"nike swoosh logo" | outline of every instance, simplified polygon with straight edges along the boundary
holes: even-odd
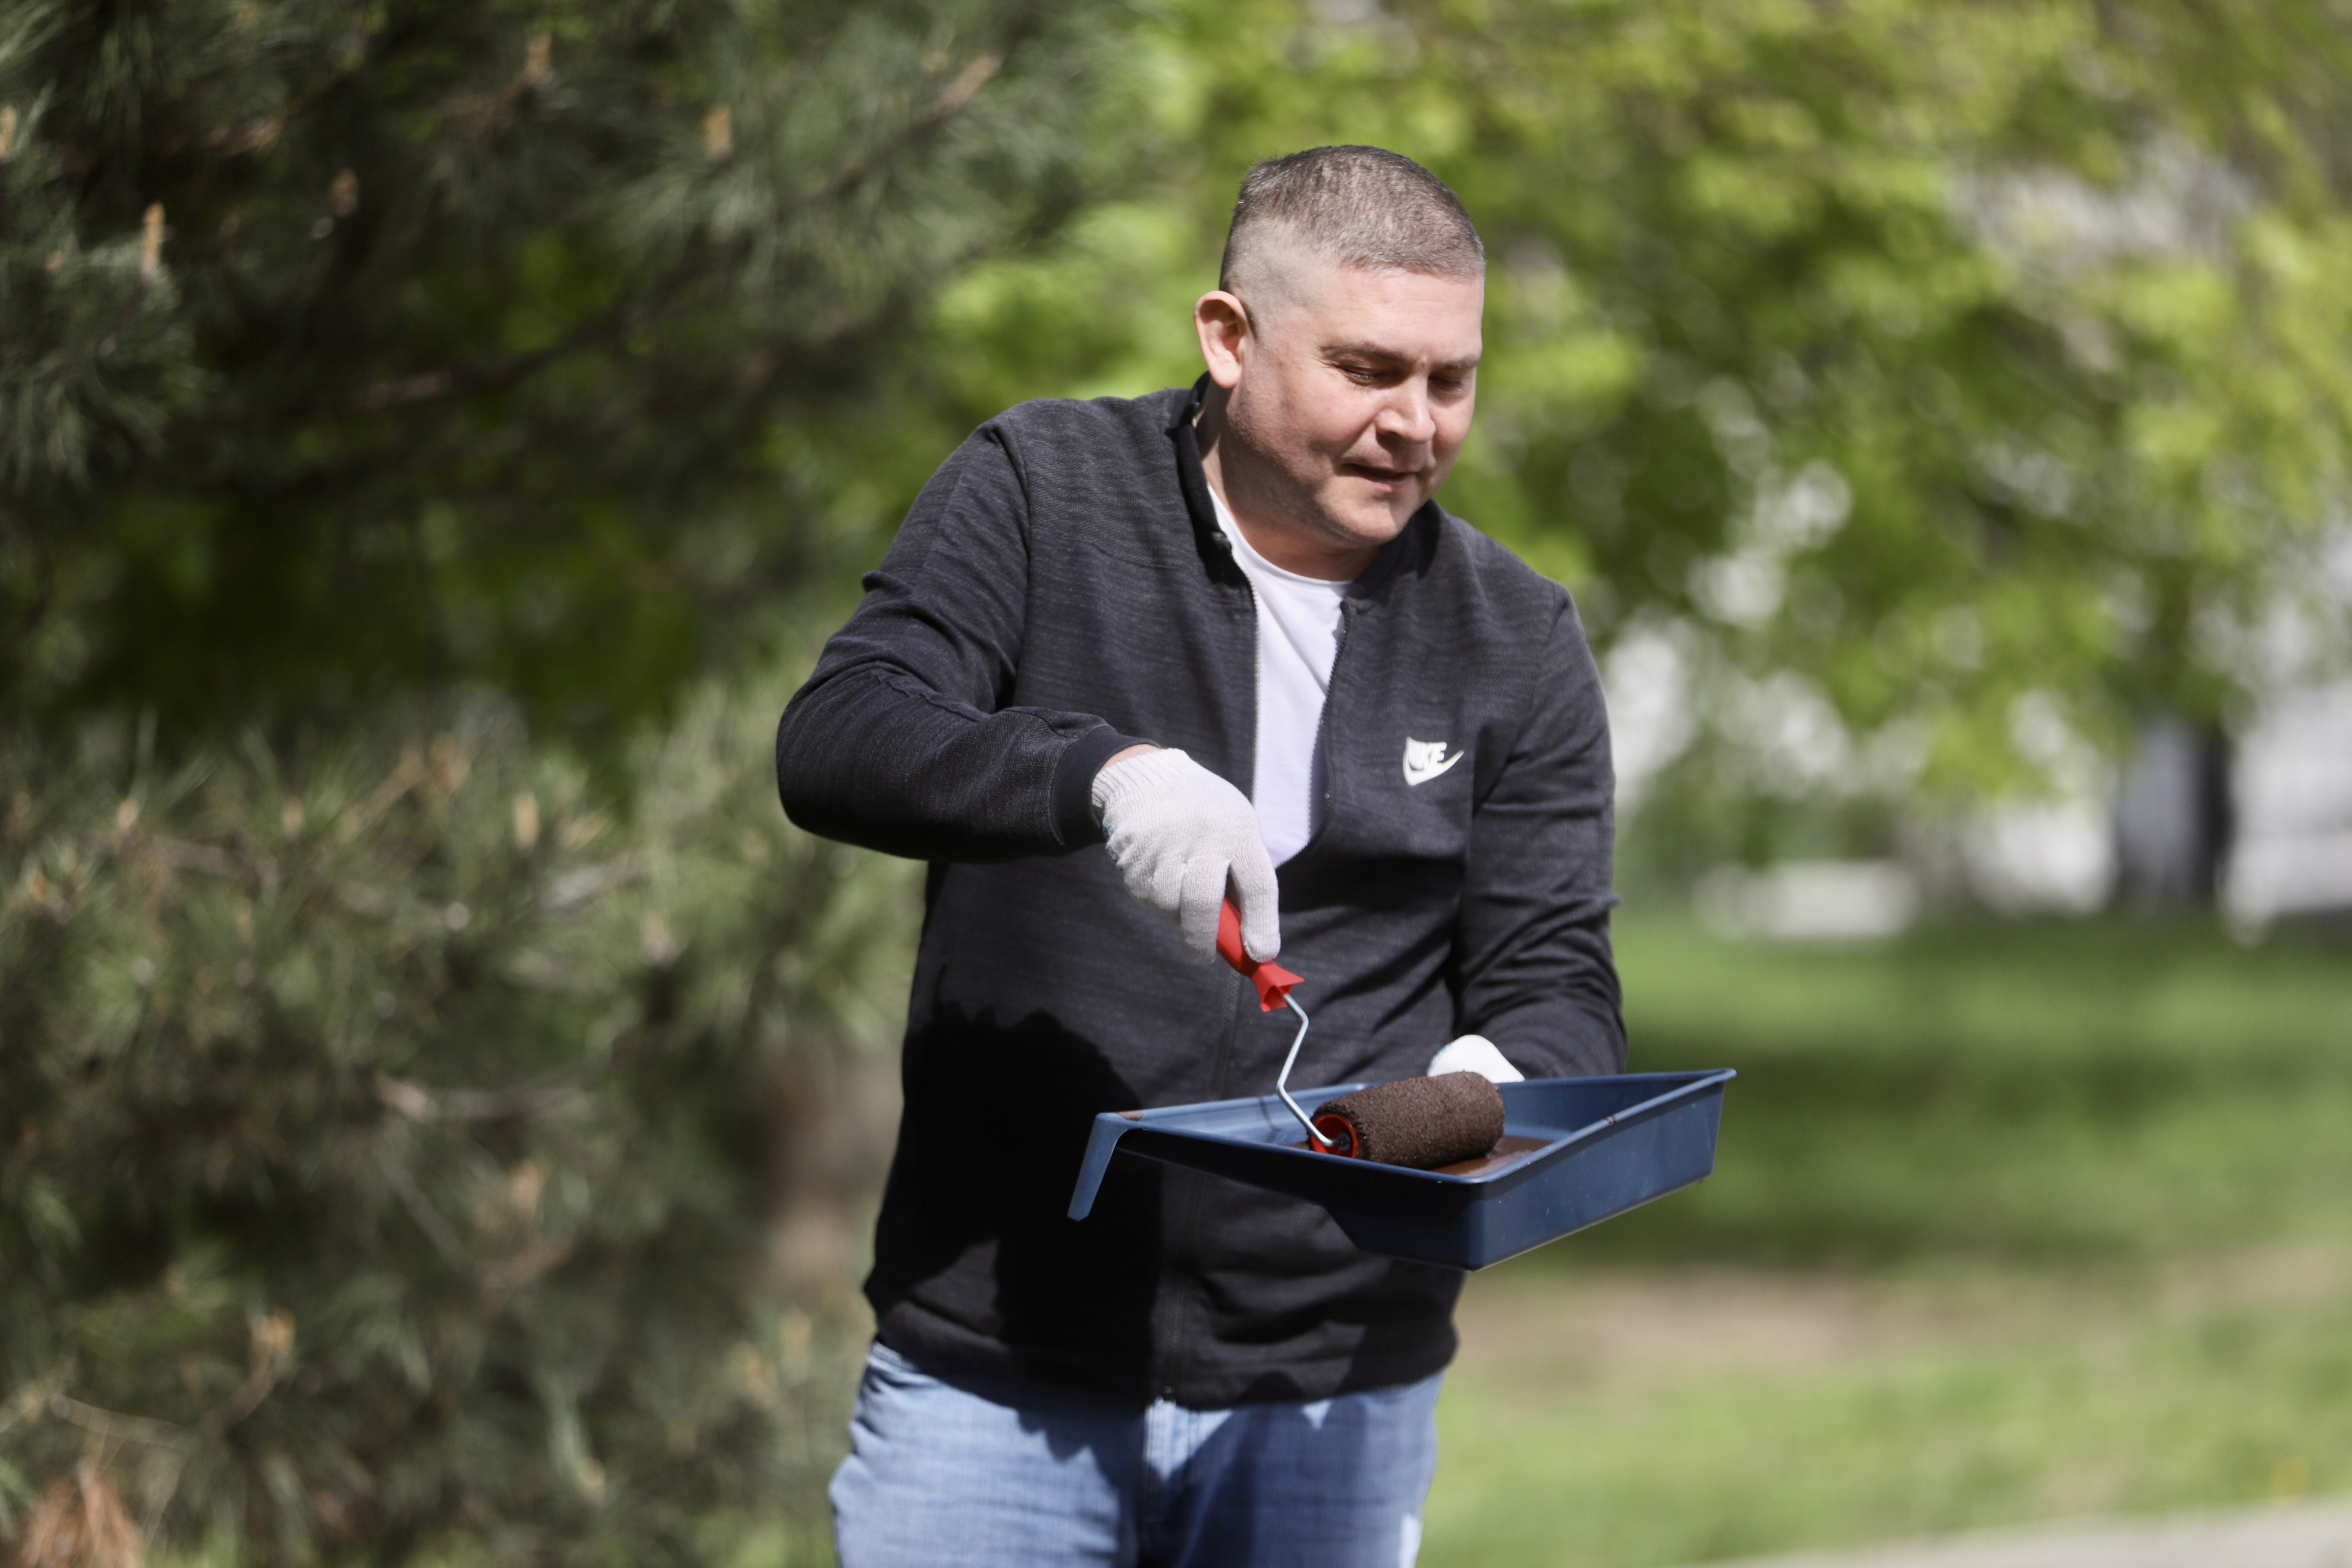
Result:
[[[1403,775],[1409,786],[1416,786],[1440,776],[1453,768],[1465,753],[1458,750],[1447,757],[1445,742],[1425,742],[1407,737],[1405,742],[1402,762]]]

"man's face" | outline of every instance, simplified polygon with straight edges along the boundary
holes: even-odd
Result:
[[[1212,376],[1229,394],[1217,441],[1242,448],[1220,455],[1229,499],[1238,511],[1273,511],[1328,551],[1371,552],[1393,538],[1448,475],[1473,418],[1475,367],[1482,350],[1483,281],[1475,279],[1346,268],[1292,247],[1244,302],[1218,293],[1204,298],[1198,311]],[[1248,315],[1245,328],[1224,332],[1228,353],[1212,345],[1211,303],[1234,300]]]

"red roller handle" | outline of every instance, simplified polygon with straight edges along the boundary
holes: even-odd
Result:
[[[1217,951],[1226,963],[1255,985],[1260,997],[1262,1011],[1273,1011],[1284,1005],[1289,989],[1300,983],[1301,978],[1270,961],[1263,962],[1249,958],[1243,944],[1239,912],[1229,898],[1222,904],[1217,936]]]

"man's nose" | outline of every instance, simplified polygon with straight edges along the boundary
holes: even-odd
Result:
[[[1376,430],[1384,437],[1415,446],[1425,446],[1433,442],[1436,430],[1436,422],[1425,383],[1416,378],[1401,384],[1385,401],[1376,419]]]

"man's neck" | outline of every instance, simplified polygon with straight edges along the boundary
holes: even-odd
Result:
[[[1223,392],[1213,386],[1195,422],[1204,474],[1250,547],[1271,564],[1303,576],[1338,582],[1354,581],[1377,557],[1380,548],[1334,544],[1292,519],[1281,500],[1278,484],[1270,485],[1251,455],[1236,442],[1222,438]]]

